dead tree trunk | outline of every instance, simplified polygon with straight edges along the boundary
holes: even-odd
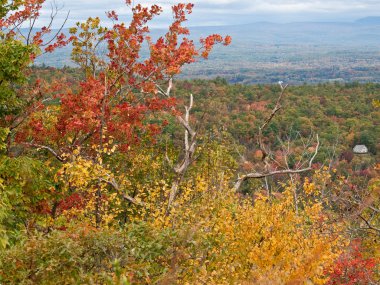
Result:
[[[167,210],[169,210],[177,195],[179,190],[179,186],[183,179],[185,174],[192,163],[197,144],[197,134],[195,130],[190,126],[190,112],[193,106],[193,96],[191,93],[190,97],[190,101],[189,106],[185,106],[185,115],[183,119],[179,114],[176,118],[184,128],[184,152],[182,160],[178,161],[176,165],[172,168],[176,174],[176,177],[173,182],[169,196],[168,207],[167,205]]]
[[[184,117],[180,115],[176,115],[176,120],[180,123],[184,130],[184,139],[183,158],[178,161],[175,165],[172,161],[171,162],[169,158],[166,154],[166,159],[172,167],[175,174],[175,177],[170,190],[168,203],[167,208],[168,213],[178,194],[180,185],[189,167],[194,161],[194,155],[196,150],[197,144],[197,132],[193,128],[190,123],[190,113],[193,107],[194,101],[193,96],[194,95],[190,94],[190,101],[188,106],[185,106],[185,112]],[[158,91],[160,94],[166,97],[171,97],[170,93],[173,86],[173,82],[171,78],[168,83],[168,87],[165,92],[161,87],[157,85]]]

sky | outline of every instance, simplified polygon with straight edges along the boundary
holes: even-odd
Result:
[[[195,4],[193,13],[189,18],[188,26],[208,26],[241,24],[265,21],[282,23],[287,22],[312,21],[353,21],[360,18],[370,16],[380,16],[380,0],[195,0],[189,1]],[[70,12],[69,20],[66,26],[73,26],[75,22],[82,21],[91,16],[99,16],[104,18],[105,11],[116,10],[121,17],[120,18],[128,21],[128,16],[130,12],[127,8],[124,0],[54,0],[61,9],[56,20],[56,26],[63,21],[64,17],[69,10]],[[164,13],[152,24],[156,27],[166,27],[171,19],[170,8],[173,4],[187,1],[159,0],[135,0],[135,3],[140,3],[144,5],[157,4],[164,8]],[[50,13],[50,5],[52,0],[46,0],[46,2],[39,25],[42,26],[48,21]]]

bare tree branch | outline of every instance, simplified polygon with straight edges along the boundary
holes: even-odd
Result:
[[[58,153],[51,148],[51,147],[38,144],[32,143],[22,143],[25,145],[31,147],[35,147],[35,148],[48,150],[51,154],[61,162],[65,162],[65,159],[61,157]]]
[[[268,156],[269,152],[265,146],[263,140],[263,131],[265,130],[276,114],[282,107],[281,104],[282,99],[288,86],[288,85],[283,86],[281,80],[279,83],[281,90],[279,97],[277,99],[275,106],[268,117],[264,122],[262,126],[259,127],[258,143],[259,147],[263,154],[262,159],[265,162],[266,157]]]
[[[320,144],[319,140],[319,136],[317,134],[317,145],[314,152],[313,156],[309,159],[308,167],[300,169],[288,169],[276,171],[270,171],[261,173],[259,172],[250,173],[239,177],[235,183],[234,187],[235,191],[239,190],[243,182],[249,179],[258,179],[277,175],[288,174],[297,174],[312,170],[312,165],[318,153]]]
[[[120,192],[120,187],[117,182],[116,182],[114,178],[108,179],[100,178],[100,181],[103,182],[104,182],[113,187],[116,191]],[[122,195],[124,199],[136,205],[141,206],[145,206],[145,203],[138,201],[134,198],[124,193]]]
[[[51,39],[47,42],[42,45],[42,46],[46,46],[50,44],[56,39],[63,29],[69,17],[70,13],[70,11],[68,11],[65,18],[63,22],[57,31]]]
[[[361,215],[359,215],[359,218],[363,220],[368,227],[368,229],[376,231],[380,233],[380,228],[377,228],[371,225],[370,222]]]

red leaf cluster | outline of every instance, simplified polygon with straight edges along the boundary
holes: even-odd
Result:
[[[341,255],[335,265],[331,270],[327,272],[329,279],[327,285],[352,285],[371,284],[374,282],[374,278],[376,262],[374,258],[365,258],[362,253],[362,248],[360,240],[354,240],[351,244],[349,250]]]
[[[34,19],[38,18],[40,11],[45,0],[24,0],[22,1],[13,1],[9,6],[10,13],[4,17],[0,19],[0,27],[2,30],[5,29],[12,30],[20,26],[24,22],[31,18]]]

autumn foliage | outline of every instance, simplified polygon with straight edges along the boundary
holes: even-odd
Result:
[[[263,149],[254,151],[253,162],[240,161],[242,146],[238,146],[232,135],[223,128],[212,127],[205,131],[200,128],[193,112],[197,97],[181,94],[174,81],[185,66],[199,60],[206,60],[217,44],[229,46],[231,37],[214,34],[194,42],[185,24],[194,4],[177,4],[172,7],[173,20],[165,34],[157,38],[151,36],[149,23],[163,11],[159,5],[144,6],[129,0],[124,2],[132,14],[124,19],[115,10],[106,13],[112,25],[106,27],[98,17],[92,17],[70,29],[70,37],[60,32],[52,35],[51,24],[35,31],[34,26],[44,0],[1,1],[0,86],[0,246],[0,284],[356,284],[370,284],[378,279],[378,246],[372,235],[362,233],[352,238],[346,231],[352,227],[360,230],[365,222],[375,236],[377,219],[369,211],[378,207],[378,179],[373,179],[365,191],[349,196],[346,190],[357,188],[334,170],[313,163],[310,174],[286,173],[277,180],[275,190],[271,192],[265,183],[247,181],[244,190],[232,186],[244,174],[257,168],[257,161],[264,161],[268,155]],[[30,66],[41,53],[49,53],[68,44],[72,44],[72,58],[79,76],[47,79],[33,73]],[[291,161],[278,150],[273,158],[300,167],[304,155],[318,150],[319,145],[312,145],[303,152],[298,145]],[[23,23],[32,23],[26,35],[21,34],[18,28]],[[267,103],[251,104],[256,111],[265,112]],[[362,200],[350,208],[343,201],[357,201],[359,193]],[[364,221],[349,219],[354,213]],[[268,163],[266,167],[278,167]]]
[[[350,246],[348,251],[342,254],[339,258],[336,263],[332,268],[331,272],[329,272],[329,280],[327,284],[332,285],[337,285],[339,284],[344,285],[367,284],[375,283],[375,274],[376,260],[373,258],[367,258],[363,256],[363,249],[360,240],[354,240]]]

